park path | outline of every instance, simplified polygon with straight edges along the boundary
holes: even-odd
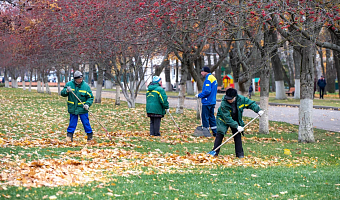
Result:
[[[313,108],[313,124],[315,128],[326,130],[334,132],[340,132],[340,111],[335,110],[317,109]],[[284,122],[299,125],[299,107],[283,106],[269,106],[268,111],[269,120],[273,121]],[[192,98],[187,98],[185,101],[185,108],[192,109],[196,109],[196,105],[197,103],[196,99]],[[115,98],[115,92],[111,91],[102,91],[102,98]],[[144,94],[140,94],[137,96],[136,103],[146,104],[146,99]],[[170,107],[176,107],[178,103],[178,99],[170,97],[168,99]],[[246,109],[244,112],[244,116],[250,117],[254,117],[257,115],[253,111]],[[57,92],[57,87],[51,87],[51,92]],[[216,113],[219,106],[220,106],[220,102],[217,102],[215,109]],[[122,93],[121,96],[121,100],[124,101],[126,100]],[[93,90],[93,94],[95,95],[97,91]],[[36,89],[35,87],[31,89]]]

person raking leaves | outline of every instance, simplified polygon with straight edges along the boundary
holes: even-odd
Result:
[[[170,109],[169,108],[169,105],[168,98],[164,90],[161,86],[162,86],[162,81],[160,77],[156,76],[154,76],[152,81],[149,85],[147,90],[146,99],[146,108],[147,116],[150,117],[150,136],[161,136],[160,131],[161,118],[166,114],[166,110]]]
[[[88,110],[92,104],[94,98],[90,87],[87,83],[83,81],[83,74],[79,71],[74,72],[74,79],[66,84],[64,88],[61,92],[61,96],[68,97],[67,106],[68,104],[68,111],[70,114],[70,118],[69,125],[67,129],[67,136],[66,141],[73,142],[73,138],[74,132],[77,126],[78,116],[80,117],[82,123],[86,133],[87,133],[87,142],[91,141],[93,137],[93,132],[89,121]],[[84,104],[84,105],[80,102],[78,100],[74,95],[76,95]],[[73,90],[74,96],[72,93]]]
[[[215,139],[213,151],[219,146],[220,146],[225,135],[229,127],[230,127],[233,134],[234,134],[238,131],[243,134],[244,128],[243,129],[244,123],[242,119],[243,111],[245,108],[250,109],[257,113],[260,117],[265,112],[257,105],[255,101],[253,101],[246,97],[237,94],[237,90],[232,88],[228,88],[226,92],[225,96],[223,96],[221,104],[218,110],[216,118],[217,126],[217,134]],[[234,137],[236,157],[240,158],[244,158],[244,153],[243,149],[242,144],[241,134],[236,134]],[[215,157],[219,154],[220,150],[221,149],[217,149]]]

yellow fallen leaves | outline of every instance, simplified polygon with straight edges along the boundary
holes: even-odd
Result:
[[[284,154],[286,155],[290,155],[291,153],[290,149],[284,149]]]
[[[305,157],[289,158],[272,157],[268,158],[261,158],[248,156],[241,160],[230,156],[223,156],[215,157],[209,156],[205,153],[197,153],[182,155],[157,151],[140,153],[133,150],[126,150],[117,148],[113,149],[92,149],[84,148],[78,151],[68,151],[63,158],[55,159],[41,159],[27,163],[25,159],[13,161],[16,158],[10,157],[2,157],[3,164],[0,168],[0,181],[6,182],[3,184],[30,187],[45,186],[78,185],[94,181],[104,182],[112,180],[112,175],[119,176],[124,176],[146,174],[178,173],[180,171],[190,172],[196,168],[205,167],[213,168],[219,166],[231,167],[238,166],[260,168],[258,167],[280,166],[284,165],[297,166],[309,164],[315,164],[317,160]],[[177,189],[169,186],[172,190]],[[258,177],[253,174],[252,177]],[[85,160],[78,160],[82,158]]]

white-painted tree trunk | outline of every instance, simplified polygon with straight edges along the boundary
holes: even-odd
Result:
[[[41,92],[44,93],[44,82],[41,82]]]
[[[276,93],[276,99],[286,99],[287,97],[285,93],[284,83],[283,79],[282,81],[275,81]]]
[[[146,84],[145,80],[142,80],[140,85],[140,89],[138,90],[142,91],[146,91],[147,90],[146,85]]]
[[[120,87],[117,83],[116,88],[116,94],[115,101],[115,105],[120,105]]]
[[[300,100],[299,115],[299,130],[298,141],[301,142],[315,142],[315,141],[313,133],[313,99],[302,99]]]
[[[194,94],[193,83],[192,84],[191,80],[188,80],[186,81],[187,93],[189,95],[194,95],[195,93]]]
[[[239,91],[239,86],[238,82],[235,82],[234,85],[236,90]]]
[[[26,90],[25,81],[22,81],[22,84],[23,90]]]
[[[51,92],[47,81],[45,84],[46,88],[46,92],[47,94],[51,94]]]
[[[165,91],[172,91],[172,86],[170,82],[166,82],[165,87]]]
[[[260,97],[260,106],[262,110],[265,110],[264,114],[259,118],[259,132],[263,134],[269,134],[269,126],[268,111],[268,107],[269,97]]]
[[[31,80],[29,83],[29,87],[28,91],[31,92],[32,82]]]
[[[185,100],[186,88],[186,84],[182,85],[181,86],[178,97],[178,102],[176,110],[177,115],[178,114],[183,114],[184,112],[184,104]]]
[[[105,83],[105,89],[112,89],[112,81],[110,80],[106,80]]]
[[[58,95],[61,95],[61,89],[60,82],[57,83],[58,91]]]
[[[12,88],[18,88],[18,83],[16,79],[12,79]]]
[[[97,81],[94,81],[94,87],[97,88]]]
[[[41,82],[39,81],[37,81],[37,92],[40,93],[41,93]]]
[[[294,98],[296,99],[300,99],[300,79],[295,79],[295,87]]]
[[[102,89],[102,85],[101,84],[97,84],[96,90],[95,103],[101,103],[101,99]]]
[[[5,80],[5,87],[8,88],[9,88],[9,81]]]

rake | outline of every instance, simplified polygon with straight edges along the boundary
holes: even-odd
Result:
[[[216,151],[219,149],[226,143],[235,136],[239,133],[241,132],[239,131],[238,131],[234,134],[224,142],[216,148],[213,150],[207,153],[210,154],[208,155],[214,156],[216,155]],[[254,118],[248,123],[244,126],[244,128],[246,127],[256,119],[261,116],[259,115],[258,115]]]
[[[92,117],[100,124],[105,131],[111,142],[112,142],[112,139],[107,130],[93,114],[94,113],[89,112]],[[75,94],[71,89],[72,94],[78,99],[78,101],[84,106],[85,105]]]
[[[171,114],[169,109],[168,112],[172,119],[174,123],[178,129],[181,135],[181,131],[179,127],[175,121],[172,115]]]

